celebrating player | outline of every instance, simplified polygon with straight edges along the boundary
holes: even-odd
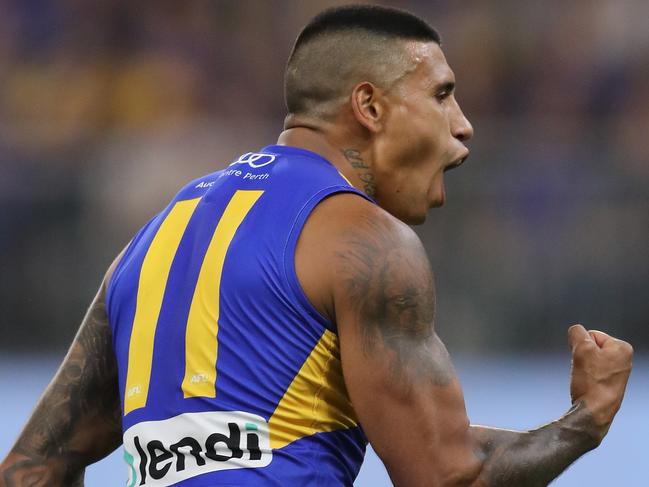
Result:
[[[285,89],[288,115],[277,143],[239,156],[227,168],[188,183],[133,239],[111,266],[63,364],[1,468],[1,486],[81,486],[85,467],[123,444],[130,486],[321,486],[352,485],[369,439],[397,486],[545,486],[577,458],[601,443],[622,401],[631,363],[631,345],[605,334],[576,325],[568,329],[573,361],[571,384],[572,406],[563,417],[533,431],[518,432],[471,425],[466,414],[462,391],[445,348],[434,329],[435,289],[426,253],[409,225],[423,222],[429,209],[445,203],[444,172],[465,162],[473,130],[454,96],[455,78],[442,53],[438,33],[422,20],[404,11],[372,6],[352,6],[326,10],[301,31],[286,68]]]

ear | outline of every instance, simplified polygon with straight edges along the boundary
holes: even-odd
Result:
[[[382,128],[385,111],[383,98],[379,89],[369,82],[361,82],[354,87],[351,96],[351,104],[355,119],[363,126],[371,132],[379,132]]]

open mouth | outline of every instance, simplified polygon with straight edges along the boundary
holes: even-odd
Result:
[[[444,172],[454,169],[462,165],[468,157],[468,153],[452,162],[444,168]]]

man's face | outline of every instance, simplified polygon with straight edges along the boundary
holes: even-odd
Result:
[[[407,55],[412,57],[414,67],[384,93],[386,112],[383,128],[376,140],[374,159],[374,174],[376,185],[376,199],[379,205],[407,224],[422,224],[430,208],[443,205],[445,199],[444,172],[462,163],[468,155],[468,150],[463,143],[473,135],[472,126],[462,112],[454,96],[455,78],[439,46],[433,43],[409,42],[406,46]]]

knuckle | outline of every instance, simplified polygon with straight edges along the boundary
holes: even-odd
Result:
[[[576,344],[575,348],[575,352],[586,353],[591,353],[598,348],[596,344],[592,341],[586,340],[584,340]]]
[[[634,352],[633,347],[631,344],[625,341],[620,341],[620,348],[623,353],[628,356],[632,356]]]
[[[615,339],[611,344],[611,348],[614,350],[627,353],[632,353],[633,351],[633,347],[627,342],[623,340],[617,339]]]

